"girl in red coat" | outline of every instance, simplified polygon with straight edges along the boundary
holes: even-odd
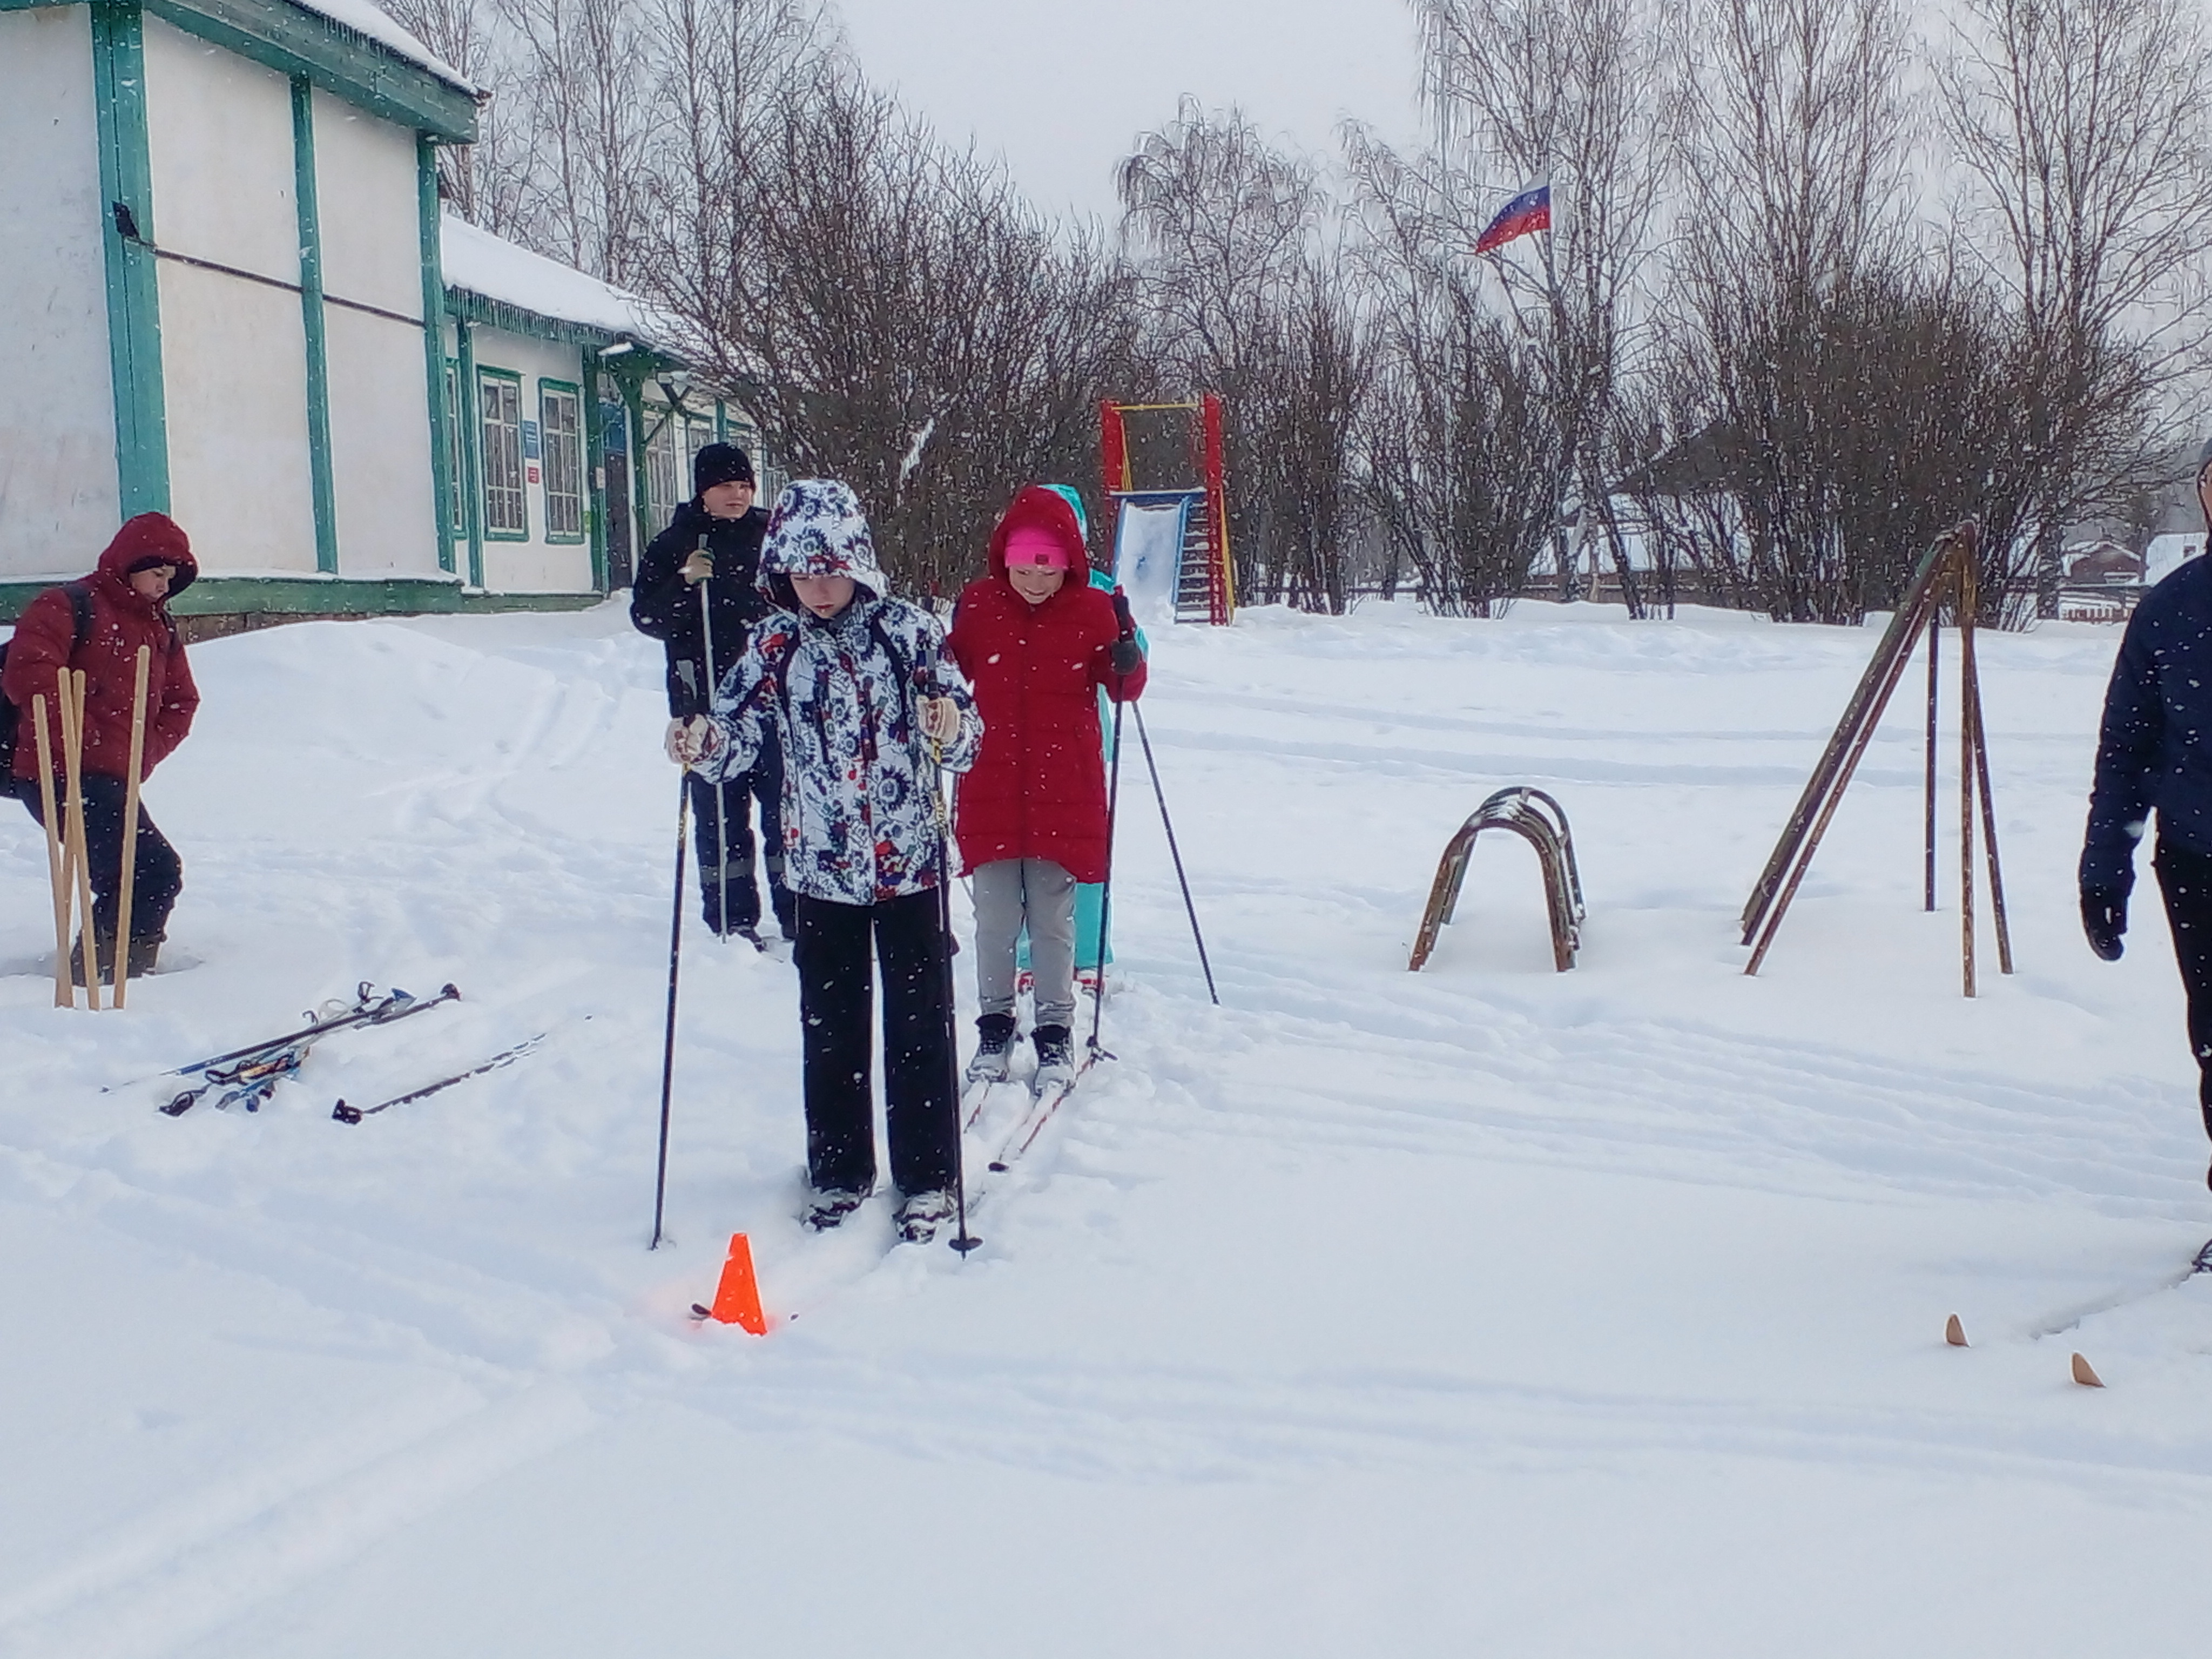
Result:
[[[32,709],[34,694],[46,696],[49,748],[58,774],[62,750],[56,694],[56,673],[64,667],[85,671],[86,707],[82,765],[87,846],[98,968],[103,982],[112,979],[137,651],[151,647],[142,779],[179,746],[190,729],[198,701],[180,636],[170,619],[166,602],[195,580],[198,568],[184,531],[165,514],[147,512],[124,523],[89,577],[43,592],[23,611],[8,648],[0,690],[21,712],[10,787],[35,817],[42,817]],[[126,946],[131,977],[154,971],[169,914],[182,888],[181,860],[150,817],[141,811],[136,839],[132,935]]]
[[[955,828],[964,872],[973,877],[981,1011],[979,1050],[967,1073],[970,1079],[1004,1079],[1015,1029],[1016,940],[1026,923],[1034,973],[1036,1091],[1071,1079],[1076,884],[1103,881],[1109,858],[1106,786],[1101,769],[1097,690],[1116,701],[1134,700],[1145,686],[1146,666],[1136,639],[1123,635],[1110,595],[1089,586],[1085,543],[1072,507],[1056,491],[1031,485],[1020,491],[995,528],[989,547],[989,574],[965,589],[956,609],[947,647],[973,688],[984,729],[980,757],[958,784]]]

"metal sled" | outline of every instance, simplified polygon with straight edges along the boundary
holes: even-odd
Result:
[[[1563,973],[1572,968],[1579,945],[1579,927],[1586,914],[1568,821],[1559,804],[1547,793],[1529,787],[1510,787],[1492,794],[1451,838],[1440,861],[1409,963],[1409,971],[1418,971],[1432,954],[1443,926],[1452,920],[1475,837],[1485,829],[1507,829],[1528,841],[1537,853],[1544,877],[1556,969]]]

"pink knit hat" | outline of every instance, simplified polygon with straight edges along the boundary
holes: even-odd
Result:
[[[1005,549],[1006,562],[1010,568],[1024,567],[1067,570],[1072,566],[1068,552],[1060,538],[1041,526],[1020,525],[1009,532]]]

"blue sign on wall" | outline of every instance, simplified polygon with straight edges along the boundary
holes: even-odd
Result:
[[[525,459],[538,459],[542,458],[540,424],[535,421],[526,419],[522,422],[522,434]]]

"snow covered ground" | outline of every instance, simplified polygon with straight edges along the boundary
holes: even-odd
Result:
[[[1991,750],[2021,973],[1959,997],[1954,843],[1938,915],[1920,911],[1917,711],[1886,725],[1760,978],[1743,977],[1734,918],[1876,635],[1695,612],[1672,624],[1532,603],[1499,622],[1448,622],[1382,606],[1337,621],[1252,610],[1231,630],[1158,629],[1148,720],[1221,988],[1209,1006],[1138,750],[1128,749],[1106,1066],[975,1217],[983,1249],[893,1249],[883,1198],[840,1236],[800,1236],[794,991],[787,964],[688,938],[666,1248],[648,1253],[676,778],[661,757],[659,653],[612,606],[583,615],[294,626],[196,647],[202,720],[148,799],[189,861],[171,952],[198,964],[136,985],[123,1014],[53,1010],[43,848],[27,816],[0,813],[0,1252],[9,1264],[0,1417],[0,1654],[87,1659],[433,1656],[1021,1655],[2023,1655],[2193,1651],[2212,1613],[2212,1279],[2163,1290],[2212,1229],[2179,993],[2147,872],[2126,960],[2100,965],[2079,939],[2071,881],[2096,714],[2117,632],[2079,624],[1983,641]],[[1527,780],[1557,793],[1573,819],[1591,911],[1580,966],[1553,975],[1528,848],[1485,837],[1455,925],[1418,976],[1404,963],[1439,848],[1492,788]],[[466,998],[397,1029],[331,1038],[261,1113],[157,1115],[158,1090],[100,1086],[270,1033],[363,978]],[[735,1229],[750,1233],[775,1330],[763,1340],[690,1321]],[[543,1030],[546,1045],[513,1067],[349,1128],[329,1109],[391,1095]],[[2067,1380],[2079,1347],[2111,1386]]]

